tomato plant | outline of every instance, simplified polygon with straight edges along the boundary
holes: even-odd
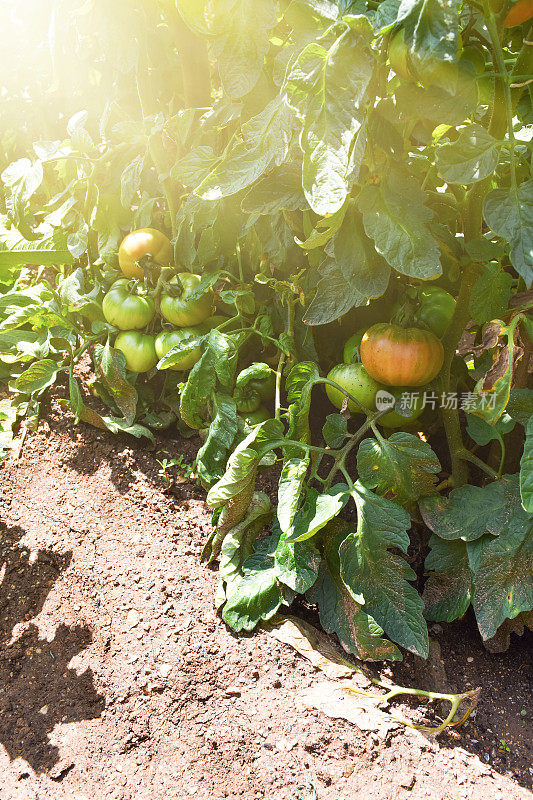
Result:
[[[527,3],[394,3],[262,2],[260,16],[245,3],[230,15],[223,4],[134,3],[124,16],[116,3],[101,7],[98,29],[91,29],[86,12],[66,0],[41,11],[62,47],[50,60],[39,43],[26,55],[18,45],[26,37],[41,42],[26,11],[5,20],[14,43],[2,80],[0,233],[0,378],[9,407],[0,412],[1,442],[8,441],[22,416],[37,421],[45,392],[63,376],[69,380],[65,408],[78,422],[150,439],[174,425],[183,432],[206,431],[193,466],[215,516],[204,557],[220,561],[224,578],[219,594],[223,619],[236,630],[250,630],[301,595],[317,608],[322,625],[358,658],[376,660],[401,658],[401,649],[428,656],[427,621],[458,620],[472,604],[481,635],[491,648],[531,623],[531,528],[533,517],[531,339],[533,261],[531,151],[533,36]],[[100,413],[86,404],[76,368],[82,358],[92,366],[91,390],[108,411]],[[275,463],[280,467],[278,495],[265,496],[256,477]],[[421,539],[429,555],[416,576],[411,566],[411,551]],[[139,281],[139,289],[112,285],[121,271]],[[398,400],[393,411],[380,406],[378,391]],[[415,395],[412,415],[403,416],[405,395]],[[135,313],[124,314],[122,299],[135,302]]]

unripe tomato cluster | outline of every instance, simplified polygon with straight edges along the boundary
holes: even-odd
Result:
[[[207,322],[214,310],[213,292],[209,289],[197,298],[191,297],[200,282],[200,276],[190,273],[178,273],[171,279],[168,291],[161,294],[158,310],[162,318],[174,327],[166,326],[158,333],[154,330],[157,310],[154,298],[137,286],[137,280],[143,278],[142,259],[149,259],[150,263],[168,267],[171,256],[171,243],[165,235],[155,229],[147,228],[129,233],[119,247],[119,264],[125,276],[114,283],[103,299],[102,311],[106,321],[120,331],[116,337],[114,347],[124,353],[127,370],[138,373],[149,372],[174,347],[206,333],[211,327]],[[186,350],[186,354],[169,369],[176,370],[190,370],[201,357],[200,346]]]

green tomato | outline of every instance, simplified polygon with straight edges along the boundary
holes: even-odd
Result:
[[[181,344],[191,336],[196,337],[204,332],[194,328],[183,328],[171,331],[162,331],[157,337],[155,341],[155,349],[159,361],[162,358],[174,347]],[[192,351],[188,351],[180,360],[169,369],[176,371],[189,370],[198,362],[202,355],[202,351],[201,347],[197,346]]]
[[[249,413],[242,413],[241,416],[243,417],[246,427],[250,428],[255,426],[271,418],[271,415],[267,408],[263,405],[261,405],[253,411]]]
[[[149,371],[156,365],[158,360],[155,348],[154,337],[149,335],[140,333],[136,331],[122,331],[115,339],[114,347],[122,352],[126,359],[126,365],[127,369],[133,372],[140,373]]]
[[[422,322],[436,335],[440,338],[443,336],[447,329],[455,312],[456,302],[455,298],[443,289],[437,286],[429,286],[419,289],[418,294],[420,306],[416,314],[415,323]]]
[[[343,357],[344,363],[348,364],[360,362],[360,350],[359,350],[363,336],[366,331],[368,326],[365,326],[349,337],[344,346]]]
[[[412,425],[421,414],[424,408],[424,394],[423,390],[412,393],[405,389],[400,388],[396,389],[387,387],[386,391],[394,397],[395,403],[394,408],[378,420],[378,424],[388,428],[404,428]]]
[[[115,282],[105,296],[102,303],[102,310],[105,318],[108,323],[122,330],[129,330],[142,329],[153,319],[155,312],[155,305],[152,297],[137,295],[129,291],[127,279],[121,279]]]
[[[332,368],[327,377],[330,380],[335,382],[352,395],[366,408],[370,411],[376,411],[375,398],[376,392],[383,387],[368,374],[363,364],[339,364]],[[326,394],[334,406],[341,409],[345,396],[340,390],[326,384]],[[360,407],[350,399],[347,406],[351,413],[363,413]]]
[[[169,283],[182,284],[182,292],[177,296],[162,294],[160,307],[162,316],[174,325],[182,327],[196,325],[201,323],[211,316],[213,309],[213,293],[211,288],[199,298],[194,300],[189,299],[201,280],[200,276],[192,273],[180,273]]]

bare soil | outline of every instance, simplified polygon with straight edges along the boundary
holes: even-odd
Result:
[[[411,657],[393,669],[396,679],[406,685],[458,692],[481,685],[483,695],[474,715],[462,729],[434,737],[399,728],[383,736],[303,706],[296,693],[325,679],[308,661],[264,632],[237,638],[217,616],[213,601],[218,575],[199,563],[199,554],[211,523],[203,491],[189,483],[180,483],[172,494],[165,494],[152,445],[106,434],[72,421],[54,405],[47,420],[25,444],[21,457],[4,465],[0,475],[0,800],[164,800],[188,798],[267,800],[400,800],[404,798],[519,800],[531,797],[533,739],[531,694],[532,636],[512,637],[509,651],[498,656],[484,651],[472,620],[432,628],[432,657],[428,663]],[[162,436],[157,446],[192,460],[198,442]]]

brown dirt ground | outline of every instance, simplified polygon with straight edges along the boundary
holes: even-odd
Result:
[[[532,770],[531,637],[513,638],[508,653],[493,656],[483,649],[471,620],[432,629],[434,659],[429,665],[411,657],[393,671],[407,685],[462,691],[480,685],[484,693],[473,718],[459,731],[430,738],[400,727],[383,737],[305,707],[295,697],[299,690],[325,678],[292,649],[262,632],[239,638],[224,626],[212,605],[218,574],[199,563],[198,557],[211,523],[203,492],[192,484],[180,484],[172,495],[163,493],[154,451],[144,443],[107,435],[83,425],[77,427],[54,405],[47,421],[26,441],[21,458],[3,465],[0,477],[0,800],[146,800],[171,800],[191,797],[284,800],[400,800],[404,798],[518,800],[530,797]],[[161,437],[158,447],[192,458],[197,442]]]

